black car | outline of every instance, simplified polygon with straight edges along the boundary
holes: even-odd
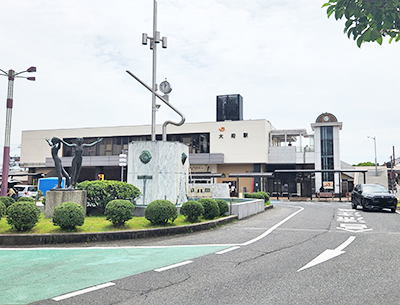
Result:
[[[356,209],[358,205],[362,206],[363,210],[381,210],[384,208],[388,208],[394,213],[397,207],[397,199],[394,194],[389,193],[389,192],[384,186],[377,184],[357,184],[352,192],[351,197],[351,204],[353,209]]]

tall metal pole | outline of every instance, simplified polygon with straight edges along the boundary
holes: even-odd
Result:
[[[32,66],[25,71],[15,73],[15,71],[11,69],[7,72],[1,69],[0,70],[0,75],[8,77],[8,90],[6,108],[6,117],[5,136],[3,157],[2,178],[2,184],[0,192],[0,196],[7,196],[8,182],[9,169],[10,151],[11,126],[12,113],[13,103],[13,96],[14,78],[25,78],[31,81],[35,81],[35,77],[24,77],[19,75],[26,72],[36,72],[36,67]]]
[[[8,89],[6,109],[6,115],[5,138],[4,145],[3,160],[2,177],[1,196],[7,196],[8,182],[9,169],[10,149],[11,125],[12,114],[13,102],[13,91],[15,71],[10,69],[8,72]]]
[[[375,160],[375,176],[378,176],[377,165],[377,159],[376,144],[376,136],[373,137],[367,136],[367,138],[370,138],[374,140],[374,144]]]
[[[153,40],[151,41],[153,54],[152,75],[152,91],[153,89],[152,96],[152,116],[151,137],[151,141],[156,141],[156,133],[155,129],[156,121],[156,97],[155,93],[157,88],[156,87],[156,54],[158,39],[159,33],[157,33],[157,2],[158,1],[154,0],[153,24]]]
[[[377,159],[376,144],[376,137],[373,137],[374,141],[375,158],[375,176],[378,176],[377,167]]]

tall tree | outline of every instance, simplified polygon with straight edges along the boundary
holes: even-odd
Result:
[[[327,11],[328,19],[333,13],[336,20],[340,19],[344,16],[347,20],[345,24],[344,32],[350,38],[352,34],[354,40],[357,40],[357,46],[360,47],[363,42],[375,41],[381,45],[383,41],[383,37],[388,36],[390,37],[389,43],[400,40],[400,0],[329,0],[329,2],[324,4],[322,7],[327,7]]]

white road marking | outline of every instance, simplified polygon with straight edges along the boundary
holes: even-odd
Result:
[[[218,255],[224,254],[226,253],[240,248],[239,246],[235,246],[230,248],[214,253]]]
[[[316,265],[329,260],[346,252],[342,250],[345,248],[354,241],[356,237],[355,236],[351,236],[342,244],[333,250],[329,249],[326,250],[318,256],[313,260],[297,271],[298,272]]]
[[[370,228],[368,229],[366,225],[364,224],[356,224],[358,223],[352,224],[347,223],[345,223],[340,224],[340,227],[336,227],[336,229],[342,230],[355,233],[371,231],[374,229]]]
[[[69,298],[84,294],[90,292],[105,288],[110,287],[115,285],[115,283],[110,282],[108,283],[107,283],[95,286],[81,290],[74,292],[66,294],[53,298],[51,299],[55,301],[60,301]]]
[[[187,261],[186,261],[175,264],[160,268],[156,269],[154,269],[154,271],[159,272],[165,271],[170,269],[178,267],[192,263],[194,261],[189,261],[191,260]]]
[[[269,229],[265,232],[259,236],[249,241],[242,244],[242,246],[246,246],[251,244],[265,237],[275,230],[277,228],[296,215],[304,210],[304,208],[300,207],[295,207],[301,209],[297,211],[286,218]]]

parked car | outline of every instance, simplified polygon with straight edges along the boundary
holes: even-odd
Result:
[[[37,194],[38,189],[37,186],[29,185],[15,185],[14,188],[15,192],[16,190],[17,196],[18,198],[23,197],[35,197]]]
[[[384,186],[377,184],[357,184],[353,190],[351,196],[351,205],[353,209],[356,209],[359,204],[364,210],[381,210],[384,208],[390,209],[394,213],[397,207],[397,199],[394,194],[389,193],[389,192]]]

